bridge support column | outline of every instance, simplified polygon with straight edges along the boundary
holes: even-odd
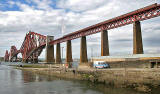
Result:
[[[54,38],[53,36],[47,36],[46,41],[46,63],[53,63],[55,61],[54,58],[54,45],[49,45],[49,42],[55,39]]]
[[[109,48],[108,35],[108,31],[106,30],[102,31],[101,32],[101,56],[109,56]]]
[[[84,37],[81,37],[81,41],[80,54],[80,63],[84,63],[88,62],[87,53],[87,47],[86,40],[86,36],[82,36]]]
[[[60,64],[61,62],[61,50],[60,43],[57,43],[56,50],[56,64]]]
[[[66,44],[67,45],[66,56],[66,63],[67,63],[69,68],[73,67],[72,66],[72,63],[70,62],[73,62],[72,55],[72,49],[71,40],[68,40]]]
[[[141,30],[141,26],[139,21],[137,21],[133,23],[133,54],[143,54],[143,48],[142,37]]]

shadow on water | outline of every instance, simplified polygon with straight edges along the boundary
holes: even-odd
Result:
[[[64,79],[56,78],[52,76],[47,76],[36,74],[31,72],[23,71],[15,69],[12,67],[4,65],[0,65],[0,94],[146,94],[144,93],[137,92],[131,89],[119,88],[117,88],[105,86],[102,84],[96,84],[86,81],[68,80]],[[156,90],[160,90],[160,88],[156,89],[155,90],[152,94],[159,94],[157,93],[158,91]]]

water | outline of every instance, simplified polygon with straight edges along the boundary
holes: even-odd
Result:
[[[107,87],[101,84],[94,84],[86,81],[82,81],[66,80],[58,78],[46,76],[42,75],[34,74],[30,72],[23,71],[12,68],[14,67],[8,66],[7,65],[11,63],[2,63],[0,66],[0,94],[143,94],[145,93],[140,93],[135,91],[132,89],[119,88]],[[18,63],[13,63],[16,64],[20,64]]]

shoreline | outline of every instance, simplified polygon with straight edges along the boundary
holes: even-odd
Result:
[[[117,87],[126,88],[132,88],[136,90],[136,91],[145,92],[151,92],[152,88],[156,88],[156,87],[160,86],[160,69],[156,68],[155,69],[143,68],[124,68],[106,69],[78,69],[59,67],[52,67],[46,68],[40,67],[42,68],[38,68],[26,67],[28,68],[22,67],[16,67],[16,68],[21,70],[28,71],[35,73],[44,75],[48,76],[52,76],[60,78],[75,80],[84,80],[89,81],[95,83],[100,83],[106,85]]]

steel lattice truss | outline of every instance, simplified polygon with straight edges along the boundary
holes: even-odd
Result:
[[[71,33],[62,37],[50,42],[49,44],[51,45],[67,41],[67,40],[71,40],[85,36],[93,34],[100,32],[104,30],[108,30],[116,28],[130,24],[131,24],[136,21],[141,21],[153,18],[159,16],[160,16],[160,4],[156,4],[158,3],[151,5],[137,10],[120,16],[114,18],[97,24],[90,26],[81,30],[77,31],[73,33]],[[23,60],[31,59],[35,58],[39,58],[38,57],[41,53],[46,44],[46,36],[44,36],[34,32],[28,32],[30,33],[26,34],[25,38],[21,47],[20,50],[15,49],[15,47],[11,47],[10,53],[9,54],[7,50],[4,59],[7,60],[10,58],[14,57],[17,53],[22,53],[22,56]]]
[[[4,57],[4,61],[9,61],[9,54],[7,49]]]
[[[39,58],[38,57],[42,51],[42,50],[45,46],[46,40],[46,36],[44,36],[40,34],[33,32],[28,32],[30,33],[26,34],[24,41],[20,49],[21,54],[22,52],[22,56],[23,60],[25,60],[29,58],[33,58],[31,59],[35,58]]]
[[[18,53],[21,53],[22,55],[22,59],[24,60],[38,58],[38,57],[42,51],[42,50],[45,46],[46,38],[47,37],[34,32],[28,32],[30,33],[26,34],[25,38],[21,47],[20,50],[17,50],[15,46],[11,46],[11,48],[9,54],[7,50],[4,58],[6,61],[10,60],[8,61],[12,61],[13,57],[16,57]]]
[[[18,49],[14,46],[11,46],[11,48],[9,54],[9,61],[13,61],[11,60],[15,57],[17,57],[18,52],[19,54],[19,50],[16,50]]]
[[[75,32],[64,36],[61,38],[55,40],[49,43],[51,44],[55,44],[67,41],[68,40],[70,40],[82,37],[83,36],[85,36],[93,34],[100,32],[104,30],[108,30],[119,27],[127,25],[132,23],[136,21],[141,21],[153,18],[154,17],[160,16],[160,4],[156,4],[158,3],[151,5],[137,10],[120,16],[114,18],[91,26]]]

